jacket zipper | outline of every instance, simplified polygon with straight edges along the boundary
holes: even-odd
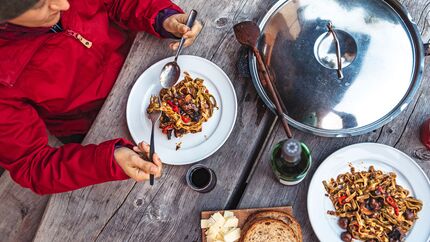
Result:
[[[65,31],[65,34],[72,37],[76,39],[80,42],[87,48],[91,48],[92,44],[92,42],[86,39],[80,34],[75,32],[75,31],[69,29]]]

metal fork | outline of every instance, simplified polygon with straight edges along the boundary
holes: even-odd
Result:
[[[154,132],[154,129],[156,121],[160,118],[161,114],[161,111],[155,110],[153,112],[148,114],[150,121],[151,119],[152,125],[150,141],[150,151],[149,158],[152,163],[154,163],[154,156],[153,158],[155,151]],[[153,185],[154,183],[154,175],[152,174],[150,174],[150,185]],[[157,99],[158,101],[159,107],[161,107],[161,104],[159,96]]]

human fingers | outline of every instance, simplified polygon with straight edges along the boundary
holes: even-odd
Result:
[[[140,142],[138,145],[138,147],[142,152],[146,152],[145,153],[150,151],[150,147],[149,144],[148,144],[144,142]]]
[[[179,47],[180,42],[173,42],[169,44],[169,48],[171,48],[173,50],[177,50]],[[184,47],[187,47],[193,44],[195,39],[195,36],[194,38],[188,39],[186,39],[184,43]]]
[[[188,31],[185,33],[184,33],[183,37],[188,39],[190,38],[194,38],[198,36],[198,35],[201,31],[203,27],[200,21],[196,20],[190,31]]]
[[[138,182],[142,182],[148,180],[149,180],[150,176],[148,173],[146,173],[140,169],[138,168],[133,168],[132,174],[128,176],[130,176],[133,179]]]
[[[135,145],[133,148],[133,150],[138,153],[142,153],[147,157],[149,157],[150,146],[144,142],[139,143],[136,147]]]
[[[154,164],[158,167],[159,170],[158,171],[155,175],[158,179],[159,176],[160,178],[162,174],[163,165],[161,160],[159,156],[157,156],[159,155],[155,153],[154,155],[154,159],[153,160]]]
[[[148,174],[152,174],[157,175],[161,170],[157,165],[152,163],[152,162],[147,161],[136,155],[136,156],[133,157],[132,162],[132,166],[139,169]]]
[[[178,37],[190,30],[190,28],[185,25],[188,15],[186,14],[176,14],[171,16],[164,21],[163,26],[168,32],[172,33]]]

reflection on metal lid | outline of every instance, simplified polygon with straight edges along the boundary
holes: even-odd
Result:
[[[407,18],[407,14],[394,9],[401,6],[396,2],[377,0],[292,0],[278,2],[269,11],[260,24],[262,35],[259,42],[259,48],[274,78],[278,90],[288,111],[288,117],[294,126],[320,135],[331,136],[360,134],[377,128],[399,113],[402,105],[408,102],[419,84],[423,65],[423,57],[416,47],[421,44],[417,31]],[[267,104],[274,107],[260,83],[256,67],[255,59],[251,57],[251,66],[254,82],[259,92]],[[331,21],[339,44],[337,48],[334,35],[328,31],[327,24]],[[343,80],[338,77],[338,68],[343,74]]]

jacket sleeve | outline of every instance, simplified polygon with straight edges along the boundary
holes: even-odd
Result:
[[[128,178],[116,162],[113,155],[115,144],[129,146],[133,144],[123,139],[112,140],[96,145],[67,144],[57,148],[48,146],[48,136],[45,125],[34,108],[30,105],[24,102],[15,100],[7,100],[1,99],[0,104],[0,165],[9,171],[13,180],[22,186],[28,188],[39,194],[46,194],[64,192],[99,183],[116,180],[122,180]]]
[[[169,0],[104,0],[110,18],[124,29],[128,29],[134,31],[144,31],[156,36],[160,37],[159,33],[156,32],[155,28],[155,24],[158,13],[163,10],[168,8],[183,13],[183,10]]]

